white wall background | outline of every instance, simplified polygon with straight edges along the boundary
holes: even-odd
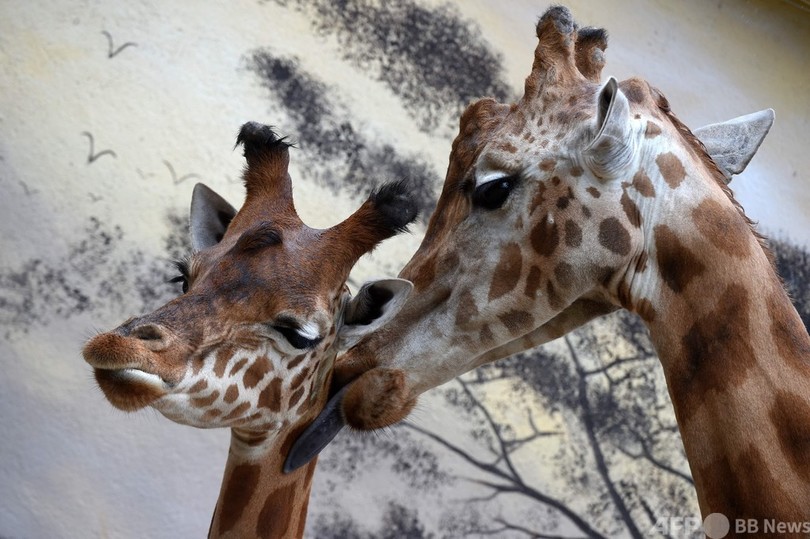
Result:
[[[228,433],[179,427],[150,410],[126,416],[105,402],[80,354],[81,343],[96,329],[115,326],[141,306],[131,289],[114,290],[91,308],[66,310],[71,289],[95,283],[117,284],[104,275],[165,257],[166,208],[186,210],[194,181],[204,181],[237,204],[241,199],[241,155],[231,151],[238,126],[250,119],[272,124],[286,134],[284,107],[271,103],[255,74],[245,67],[245,55],[261,46],[292,56],[346,100],[342,105],[370,137],[383,133],[402,151],[420,156],[438,172],[433,188],[438,194],[455,127],[420,131],[393,93],[341,57],[341,44],[333,35],[313,29],[307,12],[273,2],[238,0],[225,2],[76,0],[19,2],[2,0],[0,8],[0,325],[0,537],[201,537],[206,533],[227,451]],[[786,3],[748,0],[605,1],[567,1],[580,23],[607,28],[611,36],[605,75],[644,77],[666,93],[677,115],[693,128],[768,107],[776,109],[776,125],[747,171],[732,183],[739,199],[764,232],[805,246],[810,244],[810,64],[810,13]],[[531,64],[535,22],[546,6],[544,2],[475,0],[455,3],[454,10],[480,27],[481,38],[502,56],[506,83],[517,93]],[[313,518],[337,498],[363,522],[379,517],[373,497],[399,483],[380,473],[344,489],[341,476],[319,473],[311,509]],[[315,226],[331,225],[347,216],[358,201],[345,193],[334,199],[332,190],[306,172],[303,152],[292,155],[297,202],[304,220]],[[419,244],[421,227],[413,235],[395,239],[359,265],[355,275],[395,274]],[[458,427],[447,411],[424,400],[414,422],[452,434]],[[94,136],[95,152],[114,150],[89,164],[86,131]],[[104,254],[105,233],[114,235],[121,229],[115,253]],[[117,46],[134,42],[110,59],[105,30]],[[92,232],[91,215],[103,225]],[[121,288],[132,288],[132,280],[122,279]],[[432,523],[429,506],[422,516]]]

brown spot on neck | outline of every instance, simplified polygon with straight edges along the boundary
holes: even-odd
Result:
[[[647,198],[655,196],[655,189],[653,183],[644,171],[645,170],[639,170],[635,174],[631,185],[635,188],[638,193]]]
[[[645,134],[645,138],[652,138],[656,137],[660,135],[662,131],[660,127],[654,122],[648,120],[646,125]]]
[[[744,258],[749,256],[751,252],[750,248],[752,233],[748,225],[738,211],[730,205],[726,206],[714,199],[707,199],[692,211],[692,218],[698,230],[715,247],[725,253],[738,258]]]
[[[626,190],[624,190],[621,199],[621,205],[631,225],[637,228],[641,227],[641,213],[635,202],[631,199]]]
[[[768,296],[767,304],[769,316],[771,323],[770,331],[777,348],[780,357],[787,363],[804,375],[810,377],[810,338],[798,314],[779,284],[775,284],[776,290]]]
[[[624,227],[619,220],[614,217],[609,217],[600,222],[599,241],[601,245],[612,252],[623,256],[629,254],[631,246],[631,240],[629,232]]]
[[[657,225],[654,230],[654,234],[656,249],[656,259],[661,277],[670,289],[677,293],[683,292],[692,280],[703,273],[706,268],[699,258],[683,244],[675,233],[666,225]]]
[[[659,155],[656,159],[656,163],[658,166],[663,178],[670,187],[674,189],[678,187],[684,179],[686,174],[683,165],[676,155],[670,152]]]
[[[765,519],[778,522],[805,521],[807,516],[806,508],[802,508],[783,487],[769,469],[770,461],[752,444],[742,449],[734,456],[724,455],[704,466],[698,466],[693,468],[695,482],[705,513],[720,513],[726,516],[734,527],[734,522],[739,519],[755,519],[762,533]]]
[[[706,397],[713,393],[722,393],[740,385],[748,377],[748,372],[756,363],[756,358],[752,345],[749,309],[750,303],[748,290],[738,284],[730,284],[719,297],[713,311],[696,319],[681,340],[682,356],[672,368],[670,380],[672,397],[680,425],[687,421],[702,405]]]
[[[565,240],[566,245],[570,247],[579,247],[582,241],[582,231],[579,225],[575,221],[571,220],[567,220],[564,226]]]
[[[230,475],[225,481],[217,507],[217,513],[219,517],[218,534],[223,535],[233,528],[238,522],[253,496],[258,484],[261,469],[260,465],[242,464],[234,467]]]
[[[808,403],[808,396],[801,396],[783,391],[778,394],[771,409],[770,416],[777,433],[780,448],[794,472],[805,482],[810,484],[810,403]]]
[[[292,483],[275,490],[269,495],[265,501],[259,514],[256,530],[256,537],[271,539],[287,537],[292,519],[291,503],[295,498],[297,484]],[[312,466],[314,470],[314,464]]]

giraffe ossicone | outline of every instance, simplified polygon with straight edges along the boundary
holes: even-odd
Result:
[[[784,522],[810,521],[810,338],[777,276],[768,251],[726,185],[728,177],[743,170],[773,122],[772,110],[697,131],[705,144],[674,115],[664,94],[640,78],[600,83],[607,40],[604,30],[577,27],[566,7],[550,7],[537,24],[538,43],[522,99],[510,106],[485,98],[467,107],[452,147],[445,183],[421,245],[399,275],[414,283],[414,292],[397,318],[344,354],[335,368],[334,386],[346,388],[341,402],[327,408],[336,411],[339,421],[360,430],[381,428],[407,416],[420,394],[476,367],[555,339],[595,318],[621,308],[637,313],[647,325],[663,367],[703,515],[722,513],[729,518],[769,518]],[[307,437],[329,437],[333,432],[308,432]],[[322,445],[311,441],[300,447]]]
[[[293,204],[291,180],[288,173],[289,146],[267,126],[248,122],[237,137],[247,160],[244,178],[247,196],[239,211],[204,184],[194,186],[189,225],[194,252],[178,265],[184,293],[151,313],[130,319],[114,330],[96,335],[86,343],[82,352],[106,398],[116,407],[128,412],[150,406],[175,422],[202,428],[231,427],[231,443],[222,486],[210,530],[210,537],[300,537],[303,533],[314,464],[285,476],[282,470],[284,457],[295,438],[326,404],[335,355],[390,320],[403,305],[413,286],[404,279],[383,279],[366,283],[353,298],[345,284],[355,261],[381,241],[404,230],[416,218],[416,205],[404,182],[387,184],[374,191],[362,206],[344,221],[326,230],[312,229],[300,220]]]

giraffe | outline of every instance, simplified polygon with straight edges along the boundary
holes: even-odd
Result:
[[[339,348],[347,347],[391,318],[404,303],[412,284],[397,278],[366,283],[352,299],[345,284],[355,261],[381,241],[405,229],[416,216],[416,206],[402,182],[383,185],[348,219],[326,230],[309,229],[296,214],[288,170],[290,146],[267,126],[250,122],[242,127],[236,141],[244,147],[246,199],[239,212],[204,184],[195,185],[191,202],[190,231],[194,253],[180,265],[183,294],[151,313],[128,320],[112,331],[96,335],[84,345],[83,354],[106,398],[118,409],[132,411],[151,406],[175,422],[202,428],[229,427],[232,435],[223,481],[209,531],[209,537],[301,537],[303,533],[315,463],[285,475],[282,470],[283,458],[299,431],[314,418],[326,401],[333,363]]]
[[[716,125],[699,131],[708,139],[706,146],[673,114],[664,95],[641,78],[600,83],[607,38],[603,29],[578,28],[567,8],[556,6],[545,12],[536,27],[538,42],[522,99],[510,105],[484,98],[468,107],[461,117],[459,133],[453,144],[444,187],[421,246],[399,275],[414,283],[414,292],[396,319],[342,356],[335,370],[336,400],[326,408],[340,422],[361,430],[385,427],[407,416],[421,393],[473,368],[554,339],[595,318],[621,308],[637,313],[647,326],[663,368],[703,516],[719,512],[732,519],[772,519],[783,522],[810,522],[810,339],[775,270],[768,250],[726,185],[728,177],[744,168],[743,153],[753,154],[758,143],[739,152],[747,135],[731,136]],[[300,440],[318,439],[322,446],[331,434],[323,428],[309,430]],[[772,110],[756,115],[769,128]],[[304,462],[296,447],[289,459]]]

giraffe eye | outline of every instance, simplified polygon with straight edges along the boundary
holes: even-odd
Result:
[[[182,291],[184,294],[188,291],[189,285],[189,269],[190,265],[188,259],[176,260],[173,264],[176,270],[181,274],[169,280],[168,282],[173,283],[182,283]]]
[[[182,292],[185,294],[188,290],[189,286],[188,279],[185,275],[179,275],[169,280],[168,282],[173,283],[182,283]]]
[[[473,203],[478,206],[488,210],[494,210],[499,208],[503,205],[516,184],[516,180],[514,176],[509,176],[490,181],[476,187],[473,193]]]
[[[290,345],[299,350],[314,348],[322,339],[321,337],[311,338],[303,336],[299,331],[291,327],[279,326],[273,326],[274,329],[283,335]]]

